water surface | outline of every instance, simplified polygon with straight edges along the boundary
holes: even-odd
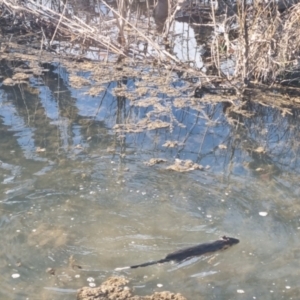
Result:
[[[115,133],[114,126],[128,120],[139,120],[146,116],[152,108],[132,107],[127,98],[114,97],[113,90],[120,82],[105,84],[105,91],[96,97],[85,95],[85,89],[72,89],[69,85],[69,75],[64,69],[54,68],[43,79],[43,84],[33,80],[30,84],[38,93],[33,93],[19,86],[1,88],[0,183],[0,228],[2,241],[0,247],[0,270],[2,275],[0,297],[4,299],[75,299],[75,290],[92,282],[98,285],[111,275],[123,275],[129,278],[137,294],[144,295],[163,290],[181,293],[189,299],[297,299],[299,292],[299,219],[298,130],[297,112],[284,117],[274,109],[253,105],[247,108],[255,114],[250,118],[238,118],[239,122],[231,124],[223,113],[223,104],[201,104],[201,109],[173,107],[175,97],[162,94],[162,103],[170,106],[178,123],[171,127],[134,133]],[[167,254],[181,248],[215,240],[224,235],[240,238],[240,244],[214,256],[193,259],[179,264],[167,264],[117,272],[115,268],[163,258]],[[165,169],[176,161],[190,159],[204,169],[184,173]],[[167,162],[152,166],[144,164],[152,158],[164,158]],[[129,89],[136,89],[137,79],[129,79],[121,83]],[[178,141],[177,146],[170,148],[163,146],[168,141]],[[55,269],[55,276],[45,272],[49,268]]]

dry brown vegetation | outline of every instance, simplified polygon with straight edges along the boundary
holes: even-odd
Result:
[[[179,11],[184,9],[181,0],[169,2],[169,14],[159,34],[151,16],[154,3],[149,0],[142,3],[119,0],[115,2],[89,2],[88,8],[84,3],[69,1],[62,3],[54,1],[43,5],[31,0],[18,1],[14,0],[3,0],[1,5],[2,43],[1,52],[9,52],[13,43],[26,45],[28,53],[31,46],[35,51],[52,51],[60,58],[91,59],[95,61],[115,61],[122,66],[140,64],[162,67],[170,71],[182,72],[184,78],[196,78],[197,82],[194,86],[195,95],[201,97],[212,94],[214,99],[225,101],[223,96],[226,91],[226,102],[233,104],[237,95],[246,95],[254,84],[263,84],[272,85],[295,82],[292,93],[297,95],[300,43],[300,2],[280,11],[276,1],[255,1],[250,5],[245,1],[219,1],[219,7],[214,6],[212,1],[202,1],[199,20],[190,19],[189,25],[194,31],[199,48],[204,42],[204,50],[201,55],[202,66],[180,58],[174,50],[174,21]],[[77,83],[81,86],[88,84],[85,79],[81,80],[76,76],[76,70],[73,70],[72,84]],[[125,91],[115,90],[116,95],[121,95],[131,98]],[[93,87],[95,96],[98,92],[97,87]],[[146,93],[141,90],[136,93]],[[181,40],[187,39],[184,35]],[[13,81],[6,84],[14,84]]]

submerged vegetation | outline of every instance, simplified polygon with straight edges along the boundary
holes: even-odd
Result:
[[[86,287],[81,288],[77,293],[77,300],[95,300],[99,299],[104,300],[116,299],[123,300],[186,300],[186,298],[179,293],[175,294],[167,291],[161,292],[155,292],[154,294],[146,296],[141,296],[133,295],[133,289],[128,286],[129,281],[122,277],[110,277],[98,287],[94,288]]]

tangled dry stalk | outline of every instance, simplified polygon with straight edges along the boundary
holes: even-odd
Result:
[[[204,23],[200,21],[191,21],[190,25],[196,32],[197,28],[210,28],[210,33],[205,40],[208,48],[202,58],[204,63],[201,69],[182,62],[170,47],[170,42],[167,48],[157,41],[157,34],[152,27],[150,1],[146,1],[147,7],[146,14],[142,19],[139,9],[132,9],[132,2],[128,0],[117,0],[115,9],[105,1],[98,3],[97,14],[87,21],[74,8],[71,0],[61,3],[51,2],[51,5],[43,5],[31,0],[20,2],[16,0],[2,0],[1,8],[2,12],[2,23],[13,24],[17,20],[22,32],[36,34],[40,39],[40,46],[51,49],[55,42],[62,39],[70,45],[82,47],[82,53],[89,51],[92,47],[97,47],[101,51],[105,51],[116,54],[119,58],[126,57],[143,60],[149,62],[158,61],[168,68],[187,72],[201,78],[201,86],[224,86],[232,88],[239,93],[252,82],[272,84],[280,82],[285,83],[290,80],[299,68],[300,46],[300,2],[279,13],[276,0],[271,0],[266,3],[262,1],[255,1],[251,4],[247,1],[224,1],[220,0],[217,9],[212,0],[205,9],[212,20]],[[182,0],[176,0],[175,2],[169,1],[169,16],[166,21],[163,34],[166,39],[172,40],[172,25],[176,19],[176,12],[183,9]],[[105,6],[106,12],[102,12]]]
[[[257,4],[246,10],[246,16],[252,18],[248,20],[244,15],[245,9],[241,9],[239,16],[239,23],[243,33],[240,35],[240,44],[245,50],[239,52],[243,59],[239,64],[243,66],[243,79],[274,83],[280,76],[282,76],[289,70],[294,67],[299,69],[299,60],[300,38],[299,32],[300,18],[300,3],[281,14],[278,11],[271,1],[264,6]]]

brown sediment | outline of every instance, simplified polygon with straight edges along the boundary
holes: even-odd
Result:
[[[178,293],[172,293],[167,291],[157,292],[151,295],[143,296],[138,296],[133,294],[133,289],[128,286],[129,281],[123,277],[111,277],[104,282],[98,287],[93,288],[89,287],[84,287],[77,291],[77,300],[110,300],[114,299],[123,300],[186,300],[185,297]]]

